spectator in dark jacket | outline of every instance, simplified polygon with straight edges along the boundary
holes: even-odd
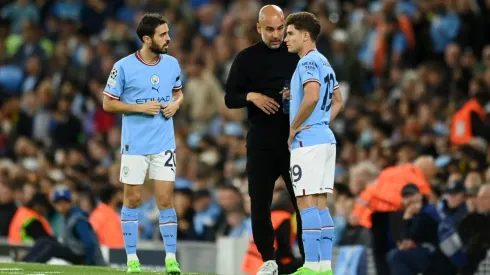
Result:
[[[413,184],[408,184],[403,188],[402,192],[404,211],[403,216],[404,224],[404,228],[402,232],[402,241],[398,244],[398,248],[391,251],[388,255],[388,261],[392,275],[416,275],[420,273],[429,274],[451,275],[456,273],[455,268],[451,265],[449,261],[439,250],[438,226],[440,219],[437,211],[420,192],[417,186]]]
[[[466,197],[466,191],[463,180],[457,180],[459,181],[450,182],[445,192],[447,198],[441,201],[438,206],[441,211],[448,217],[452,219],[455,225],[457,225],[465,218],[468,213],[467,205],[465,201]]]
[[[104,265],[104,260],[102,256],[96,234],[90,224],[87,215],[77,207],[72,206],[71,192],[67,189],[62,188],[55,191],[53,200],[56,210],[62,214],[64,218],[63,229],[61,233],[62,237],[62,243],[50,238],[43,238],[38,240],[23,260],[27,262],[35,262],[44,263],[48,261],[53,257],[62,259],[70,262],[74,264],[97,265]]]

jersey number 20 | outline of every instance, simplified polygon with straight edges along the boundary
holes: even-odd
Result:
[[[328,74],[324,79],[325,85],[326,83],[325,93],[321,107],[321,110],[327,112],[329,111],[332,105],[333,88],[334,82],[334,78],[333,74]],[[327,106],[327,102],[328,100],[328,104]]]

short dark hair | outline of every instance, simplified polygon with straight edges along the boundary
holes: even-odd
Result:
[[[163,16],[157,13],[146,13],[140,21],[137,27],[137,34],[140,40],[143,42],[143,36],[148,36],[153,37],[156,28],[161,25],[167,23]]]
[[[115,186],[111,184],[105,184],[99,191],[99,196],[102,203],[108,204],[114,197],[119,191],[119,189]]]
[[[296,29],[301,31],[305,31],[309,33],[312,40],[316,41],[320,32],[321,28],[319,20],[315,16],[314,14],[307,12],[300,12],[294,13],[289,15],[286,20],[286,26],[293,25]]]

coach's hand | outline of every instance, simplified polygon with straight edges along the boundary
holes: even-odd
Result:
[[[161,105],[162,111],[165,117],[169,118],[173,116],[174,116],[175,112],[176,113],[180,106],[178,103],[174,102],[171,103],[163,105]]]
[[[159,113],[160,112],[161,104],[155,101],[151,101],[140,105],[140,112],[146,114],[151,115],[155,115]]]
[[[288,141],[288,147],[290,147],[293,141],[295,136],[301,131],[305,129],[308,129],[312,127],[310,126],[302,126],[296,129],[291,128],[290,131],[290,133]]]
[[[259,93],[257,93],[252,92],[247,95],[247,100],[252,102],[259,108],[268,115],[276,113],[279,109],[280,108],[280,104],[278,103],[273,99],[269,97]]]

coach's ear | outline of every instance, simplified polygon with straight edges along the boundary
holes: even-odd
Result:
[[[262,32],[260,23],[256,23],[256,28],[258,33],[261,34],[261,32]]]

